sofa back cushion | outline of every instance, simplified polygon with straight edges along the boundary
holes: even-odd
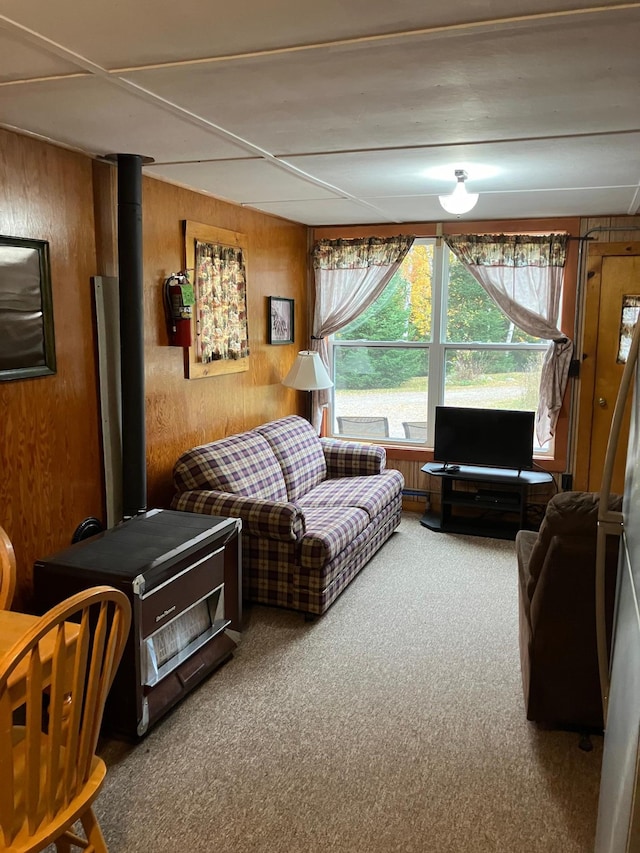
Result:
[[[267,440],[281,467],[286,487],[288,501],[295,501],[327,477],[327,470],[325,457],[320,440],[311,424],[301,416],[293,415],[257,427],[256,431]]]
[[[570,491],[557,494],[552,497],[547,506],[536,541],[531,550],[528,565],[529,580],[528,591],[529,598],[532,597],[549,550],[556,537],[562,537],[568,540],[572,539],[578,544],[590,543],[594,562],[596,551],[597,521],[599,502],[599,493],[591,492]],[[622,495],[610,495],[609,510],[619,511],[622,507]]]
[[[174,483],[178,492],[197,489],[214,490],[267,500],[287,501],[287,491],[281,466],[268,441],[255,431],[249,431],[196,447],[182,454],[174,466]]]

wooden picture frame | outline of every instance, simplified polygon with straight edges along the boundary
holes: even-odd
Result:
[[[5,236],[0,236],[0,381],[14,380],[56,374],[56,364],[49,250],[49,245],[46,241]]]
[[[184,364],[185,378],[192,379],[247,371],[249,367],[249,346],[247,305],[248,301],[247,286],[247,239],[245,234],[200,223],[184,220],[183,224],[185,252],[185,269],[194,288],[195,302],[192,324],[192,345],[185,349]],[[202,341],[208,332],[205,313],[208,309],[204,292],[204,282],[199,279],[198,254],[204,244],[217,256],[218,262],[221,255],[233,257],[235,268],[234,276],[242,293],[233,310],[240,318],[242,340],[228,358],[226,353],[210,357],[211,347]]]
[[[268,298],[268,343],[273,345],[290,344],[294,343],[294,299],[273,296]]]

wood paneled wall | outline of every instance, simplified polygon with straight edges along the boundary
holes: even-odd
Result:
[[[304,414],[304,400],[301,394],[284,387],[281,382],[299,350],[308,348],[307,293],[307,227],[233,205],[157,180],[145,179],[143,183],[143,229],[145,284],[145,349],[146,373],[148,506],[167,506],[173,494],[171,475],[173,465],[180,453],[196,445],[251,428],[262,422],[296,412]],[[182,220],[189,220],[247,234],[248,316],[250,347],[248,372],[188,380],[184,378],[182,349],[169,346],[162,302],[162,283],[169,274],[183,268]],[[295,299],[295,343],[290,345],[267,345],[267,298],[270,294]]]
[[[191,446],[255,426],[262,421],[305,410],[303,395],[279,384],[300,349],[308,347],[307,292],[308,228],[146,177],[143,182],[143,211],[148,507],[167,506],[172,496],[171,469],[178,455]],[[57,362],[57,375],[0,384],[2,398],[0,520],[14,543],[18,562],[17,607],[30,607],[33,561],[69,545],[75,528],[87,516],[105,517],[95,335],[91,276],[116,274],[115,223],[115,167],[20,135],[0,131],[0,176],[2,183],[1,234],[49,240],[50,245]],[[169,347],[162,298],[163,279],[183,266],[182,220],[188,219],[246,233],[248,253],[250,364],[247,373],[193,380],[184,379],[182,349]],[[295,344],[282,346],[267,345],[267,297],[272,294],[295,299]]]
[[[640,216],[620,216],[616,217],[604,217],[590,218],[582,220],[581,234],[588,234],[591,239],[597,242],[622,242],[633,241],[637,242],[640,238]]]
[[[0,232],[5,235],[48,240],[50,249],[57,372],[51,376],[0,383],[1,407],[0,446],[0,523],[13,541],[18,565],[18,587],[15,606],[28,605],[33,561],[69,545],[75,528],[87,516],[103,517],[103,492],[90,276],[96,273],[91,161],[86,157],[30,139],[0,130],[0,183],[3,192],[0,207]]]

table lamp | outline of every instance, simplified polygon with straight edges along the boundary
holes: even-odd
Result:
[[[300,351],[289,372],[282,381],[282,385],[298,390],[304,390],[308,392],[308,419],[312,423],[311,400],[311,392],[330,388],[334,384],[328,374],[318,352],[312,351]]]

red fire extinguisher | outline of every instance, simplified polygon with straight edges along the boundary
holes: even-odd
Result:
[[[164,282],[164,299],[167,316],[170,342],[171,346],[191,347],[191,330],[193,311],[193,306],[195,302],[194,293],[186,272],[181,272],[170,275]]]

